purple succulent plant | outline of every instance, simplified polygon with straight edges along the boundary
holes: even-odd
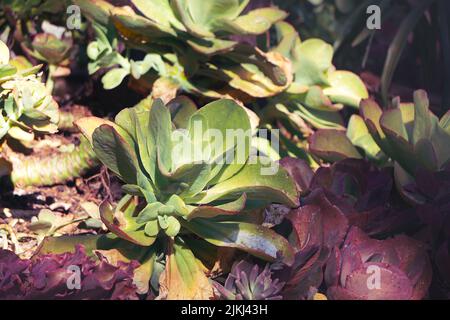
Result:
[[[339,208],[330,203],[321,189],[316,189],[305,198],[304,205],[297,209],[292,210],[287,217],[292,227],[291,233],[288,236],[290,243],[296,251],[295,262],[292,267],[285,267],[280,273],[279,278],[287,283],[283,291],[283,296],[289,299],[306,299],[310,291],[318,289],[323,280],[323,268],[333,248],[340,245],[343,241],[348,228],[348,220]]]
[[[136,261],[129,264],[122,263],[115,267],[105,261],[97,261],[87,256],[83,246],[77,246],[74,253],[54,254],[49,254],[35,257],[30,260],[22,260],[11,251],[0,250],[0,299],[121,299],[137,299],[136,289],[133,283],[133,276],[134,270],[137,266]],[[72,289],[68,286],[75,267],[79,268],[80,284]]]
[[[217,282],[214,282],[214,287],[218,290],[220,299],[229,300],[282,300],[280,293],[284,285],[285,284],[277,279],[273,279],[273,274],[268,265],[266,265],[262,271],[258,265],[254,265],[244,260],[233,264],[231,271],[223,286]]]
[[[319,168],[312,179],[310,186],[310,190],[322,189],[328,200],[330,202],[344,213],[348,220],[350,225],[357,226],[364,230],[367,233],[371,235],[389,234],[395,231],[401,230],[409,226],[416,225],[419,221],[414,221],[414,216],[412,211],[400,198],[393,188],[393,173],[391,168],[386,168],[380,169],[369,163],[363,160],[351,159],[346,159],[331,165],[333,166]]]
[[[344,300],[418,300],[426,297],[432,276],[431,265],[424,245],[414,239],[401,235],[385,240],[377,240],[369,238],[365,233],[356,227],[351,228],[341,249],[335,248],[327,264],[325,274],[325,281],[328,287],[327,295],[329,299]]]

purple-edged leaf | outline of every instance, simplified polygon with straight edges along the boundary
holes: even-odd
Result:
[[[380,119],[380,126],[385,134],[391,148],[389,156],[400,163],[403,167],[413,174],[415,170],[415,166],[413,148],[409,140],[409,131],[405,124],[409,124],[413,123],[414,115],[414,109],[409,106],[403,105],[404,108],[391,109],[383,113]]]
[[[221,205],[213,206],[203,205],[195,208],[185,217],[189,220],[196,218],[211,218],[222,215],[235,215],[240,213],[245,207],[247,197],[245,193],[240,197],[234,201],[226,203]]]
[[[55,237],[46,237],[40,244],[34,255],[37,256],[51,253],[55,254],[59,254],[69,252],[74,252],[76,245],[80,244],[84,246],[88,255],[94,255],[94,250],[103,249],[109,249],[117,244],[117,238],[111,234],[101,235],[94,235],[88,234],[86,235],[75,235]]]
[[[141,246],[149,246],[153,244],[156,238],[147,236],[144,231],[144,225],[136,222],[135,218],[131,217],[135,209],[134,199],[130,196],[121,206],[120,203],[115,210],[106,200],[99,206],[102,221],[109,230],[121,238]]]
[[[313,135],[309,138],[309,148],[310,152],[322,159],[329,162],[334,162],[348,158],[352,158],[361,159],[362,157],[358,151],[347,137],[344,131],[330,129],[328,130],[319,130]]]
[[[293,263],[293,250],[287,240],[273,231],[262,226],[248,223],[228,222],[217,222],[204,219],[195,219],[185,223],[184,226],[205,240],[217,246],[236,248],[250,253],[256,256],[269,261],[280,260],[289,265]]]
[[[392,154],[390,146],[382,129],[380,125],[380,119],[383,112],[379,105],[375,101],[371,100],[363,100],[360,105],[360,115],[364,120],[369,131],[375,141],[381,148],[386,154]]]
[[[314,190],[308,197],[304,199],[304,204],[309,205],[316,206],[320,208],[322,217],[323,225],[324,244],[330,248],[340,244],[343,240],[347,231],[348,227],[348,220],[340,209],[329,201],[325,195],[321,190]]]
[[[294,181],[300,194],[302,194],[308,191],[311,181],[314,175],[314,173],[310,167],[307,162],[301,159],[286,157],[279,161],[282,167],[290,174]]]

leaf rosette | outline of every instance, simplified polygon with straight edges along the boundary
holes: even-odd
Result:
[[[203,282],[204,272],[198,272],[199,265],[194,255],[199,249],[198,241],[208,247],[227,247],[242,250],[268,261],[279,261],[289,265],[293,260],[293,252],[287,240],[268,228],[261,226],[253,216],[269,203],[280,203],[293,207],[298,206],[298,192],[294,182],[285,170],[268,159],[251,156],[252,130],[247,110],[231,100],[218,100],[198,109],[188,99],[180,98],[166,106],[160,100],[152,101],[147,100],[133,108],[124,109],[116,117],[114,122],[92,117],[77,120],[77,125],[90,142],[98,158],[125,183],[122,187],[126,194],[116,207],[105,201],[100,207],[102,221],[115,236],[134,246],[134,251],[150,247],[154,255],[162,250],[167,255],[164,288],[168,288],[169,298],[193,297],[193,284],[180,275],[185,272]],[[179,296],[171,290],[180,286],[184,288]]]

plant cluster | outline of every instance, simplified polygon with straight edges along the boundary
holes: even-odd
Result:
[[[335,53],[349,33],[334,26],[356,26],[356,21],[348,19],[354,7],[357,17],[368,1],[304,1],[292,11],[293,1],[205,0],[79,0],[67,1],[33,0],[26,1],[6,0],[0,4],[0,57],[0,177],[8,176],[16,190],[3,192],[3,178],[0,184],[0,244],[15,251],[0,250],[0,299],[115,299],[334,300],[363,299],[414,300],[450,297],[450,112],[437,112],[425,91],[416,90],[412,104],[395,98],[391,104],[386,103],[387,92],[400,52],[389,52],[380,105],[357,73],[337,69]],[[91,169],[93,176],[63,187],[76,189],[77,196],[94,185],[96,189],[76,204],[85,215],[40,200],[39,213],[16,232],[16,212],[10,210],[7,196],[27,194],[26,186],[54,186],[84,175]],[[69,3],[80,7],[83,18],[77,31],[67,31],[64,19]],[[410,30],[434,1],[430,0],[414,7],[401,30]],[[43,145],[55,143],[57,130],[63,131],[59,154],[35,152]],[[36,241],[31,260],[19,249],[20,241]],[[70,267],[80,271],[76,286],[69,289]],[[118,109],[108,104],[122,93],[127,103]],[[92,111],[74,107],[86,97]],[[299,29],[299,16],[313,30]],[[44,194],[48,189],[31,188],[31,192]],[[388,8],[391,1],[374,1]],[[312,34],[335,42],[335,47]],[[76,52],[81,53],[77,62],[71,63]],[[403,32],[394,43],[405,41]],[[358,42],[370,35],[360,33]],[[41,82],[41,74],[46,74],[46,84]]]
[[[33,67],[29,69],[21,70],[12,64],[10,64],[10,52],[8,48],[4,43],[0,41],[0,140],[7,135],[17,140],[25,142],[33,140],[35,131],[53,133],[57,131],[57,126],[59,119],[58,105],[54,100],[52,96],[41,82],[37,73],[40,67]]]
[[[133,270],[137,267],[136,264],[121,264],[114,266],[103,260],[99,262],[89,257],[82,246],[77,246],[75,252],[56,255],[44,255],[32,260],[23,260],[13,253],[6,250],[0,250],[0,299],[12,300],[61,299],[137,299],[136,291],[133,282]],[[75,290],[68,288],[67,283],[73,283]],[[75,282],[80,279],[79,285]]]

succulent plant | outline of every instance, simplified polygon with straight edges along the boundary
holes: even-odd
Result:
[[[424,199],[420,194],[408,191],[414,183],[414,178],[419,170],[425,170],[429,172],[435,172],[443,170],[449,164],[450,156],[449,144],[450,140],[450,112],[439,119],[429,110],[429,103],[427,95],[424,91],[419,90],[414,93],[414,103],[400,103],[399,99],[394,99],[394,107],[383,111],[374,101],[366,100],[361,103],[360,111],[361,117],[355,115],[346,132],[333,130],[318,131],[310,140],[310,150],[314,155],[331,162],[347,158],[362,158],[366,155],[370,159],[381,159],[387,156],[394,162],[394,170],[396,185],[403,196],[409,201],[416,203],[423,203]]]
[[[293,65],[293,81],[286,91],[272,99],[269,105],[268,115],[278,115],[286,118],[298,132],[307,137],[311,132],[311,127],[318,129],[323,128],[343,128],[343,121],[339,112],[346,105],[357,109],[361,100],[369,97],[364,84],[358,76],[348,71],[336,70],[332,64],[333,56],[333,47],[320,39],[310,39],[302,41],[293,26],[285,22],[278,22],[275,26],[277,33],[278,45],[271,50],[280,53],[291,61]]]
[[[285,19],[287,13],[275,7],[258,8],[243,14],[244,9],[248,6],[250,0],[229,0],[225,1],[215,0],[210,1],[206,4],[196,0],[178,0],[172,1],[166,0],[150,1],[134,0],[130,1],[133,6],[116,7],[106,1],[76,0],[75,2],[83,9],[86,16],[91,19],[103,24],[107,23],[110,15],[117,30],[131,43],[136,46],[151,44],[165,46],[164,41],[168,41],[167,45],[176,47],[182,45],[187,45],[199,53],[211,55],[230,50],[239,43],[228,38],[232,35],[259,35],[269,30],[273,23]]]
[[[206,7],[203,3],[195,0],[183,1],[132,1],[134,9],[128,6],[116,7],[104,1],[78,0],[76,2],[82,9],[85,16],[92,22],[96,32],[96,39],[88,46],[88,54],[91,60],[91,73],[101,68],[110,69],[102,80],[105,88],[111,89],[119,85],[125,77],[131,75],[133,87],[153,89],[154,97],[161,97],[169,92],[172,99],[178,89],[197,94],[215,98],[234,96],[242,100],[272,96],[282,91],[291,83],[290,62],[277,53],[265,53],[255,47],[232,40],[233,35],[261,34],[268,30],[273,23],[284,19],[286,13],[274,7],[258,8],[241,15],[250,1],[210,1]],[[125,43],[127,51],[123,53],[118,44],[119,37]],[[137,52],[146,56],[135,60],[133,56]]]
[[[73,48],[73,34],[77,31],[68,30],[66,14],[59,14],[65,12],[72,2],[69,0],[55,1],[47,0],[32,0],[28,1],[6,0],[0,6],[0,15],[5,17],[4,22],[0,17],[0,31],[3,35],[3,39],[14,40],[18,45],[17,47],[21,49],[21,53],[26,56],[34,63],[38,61],[48,65],[48,71],[46,85],[51,93],[54,87],[54,80],[58,77],[63,77],[70,74],[69,63],[69,56]]]
[[[24,142],[31,141],[34,137],[33,131],[42,132],[56,132],[59,119],[58,106],[51,95],[40,81],[36,73],[40,67],[36,67],[26,70],[18,71],[17,68],[9,64],[9,51],[6,45],[0,41],[0,102],[0,140],[7,134],[11,137]]]
[[[379,299],[384,300],[420,300],[426,296],[432,277],[431,265],[424,245],[415,240],[403,235],[384,240],[377,240],[371,239],[355,226],[349,232],[341,249],[335,248],[327,265],[325,273],[325,281],[328,287],[327,297],[331,299],[344,300],[352,299],[367,300]]]
[[[335,163],[328,167],[322,167],[317,170],[310,184],[310,190],[322,189],[326,196],[327,200],[345,214],[350,224],[360,228],[369,235],[386,235],[407,228],[412,228],[420,223],[415,217],[410,207],[402,201],[401,197],[395,191],[393,172],[391,167],[378,168],[368,161],[357,159],[346,159]],[[305,198],[305,204],[308,200],[309,196]]]
[[[44,255],[31,260],[23,260],[10,251],[0,249],[0,299],[16,300],[33,299],[90,299],[94,300],[103,299],[121,300],[128,299],[137,299],[136,288],[133,284],[133,271],[138,266],[136,262],[126,264],[121,262],[118,267],[112,265],[103,260],[97,261],[93,258],[86,255],[85,249],[81,246],[77,246],[74,253]],[[74,271],[73,267],[78,267],[80,271],[80,285],[70,290],[67,284]]]
[[[214,282],[214,286],[219,293],[219,298],[226,300],[282,300],[281,292],[284,284],[277,279],[273,279],[269,265],[266,265],[263,270],[256,264],[254,265],[244,260],[233,264],[231,271],[226,280],[223,286],[218,282]]]
[[[281,280],[287,282],[281,294],[287,299],[300,300],[308,299],[310,295],[311,290],[317,290],[323,281],[323,269],[333,247],[341,243],[348,227],[348,223],[346,217],[323,196],[318,195],[319,199],[314,203],[310,202],[297,209],[293,209],[287,216],[290,228],[287,228],[281,224],[278,231],[287,236],[295,251],[295,261],[293,265],[285,267],[275,273]]]
[[[166,266],[160,290],[170,299],[181,298],[208,298],[212,293],[212,289],[193,255],[199,250],[198,241],[192,241],[192,235],[200,239],[204,246],[230,247],[246,251],[262,259],[290,264],[293,258],[292,249],[285,239],[271,230],[257,224],[253,214],[270,202],[280,203],[294,207],[298,205],[298,197],[295,184],[285,170],[264,158],[254,159],[250,154],[251,126],[247,111],[232,100],[219,100],[211,103],[198,110],[189,100],[180,98],[166,107],[159,99],[153,102],[148,100],[133,108],[125,109],[116,116],[115,123],[95,117],[82,118],[76,123],[91,144],[98,158],[125,183],[123,190],[127,193],[115,207],[105,201],[100,207],[102,221],[114,235],[144,257],[150,266],[146,271],[147,280],[151,273],[157,252],[165,253]],[[198,291],[195,286],[200,285],[203,289]],[[59,237],[52,240],[58,242]]]

